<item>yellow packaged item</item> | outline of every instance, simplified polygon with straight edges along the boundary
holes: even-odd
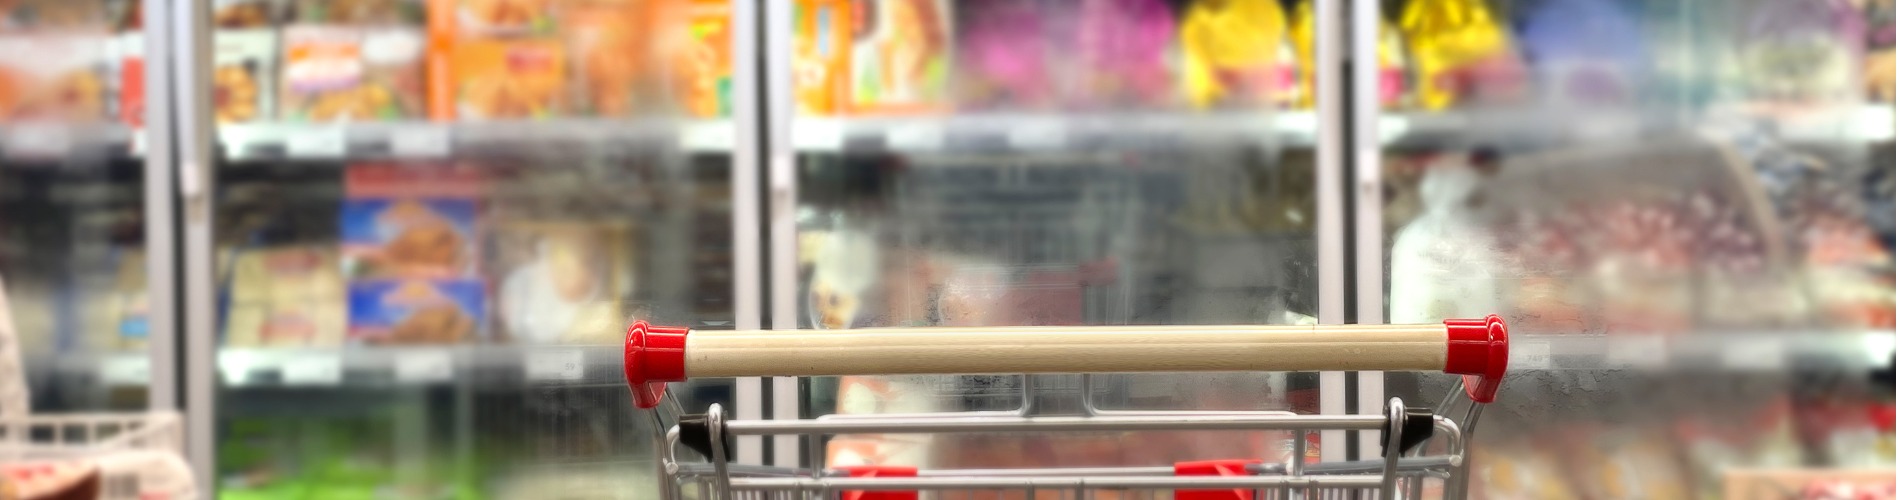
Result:
[[[849,52],[851,40],[851,6],[849,0],[798,0],[795,5],[793,55],[793,82],[799,114],[820,116],[838,113],[849,66]]]
[[[1516,64],[1506,60],[1514,57],[1511,37],[1483,0],[1435,0],[1410,2],[1403,11],[1400,21],[1400,30],[1411,46],[1417,78],[1416,99],[1419,106],[1429,110],[1443,109],[1459,102],[1474,85],[1511,82],[1483,81],[1464,81],[1483,76],[1462,73],[1472,68],[1489,64]]]
[[[1200,0],[1189,6],[1180,25],[1184,91],[1189,102],[1202,109],[1223,102],[1254,104],[1265,102],[1297,103],[1299,88],[1294,59],[1288,40],[1287,19],[1277,0]]]

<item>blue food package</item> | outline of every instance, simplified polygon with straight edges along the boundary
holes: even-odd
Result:
[[[478,207],[474,200],[462,198],[354,198],[343,201],[340,220],[345,276],[361,278],[418,278],[441,279],[474,277],[478,239],[477,229]]]
[[[1645,33],[1635,14],[1611,2],[1591,0],[1553,0],[1539,4],[1521,19],[1519,40],[1527,62],[1531,65],[1547,98],[1578,104],[1628,103],[1634,100],[1647,76],[1650,60]]]
[[[461,343],[481,336],[483,321],[486,317],[485,288],[481,281],[469,279],[443,280],[410,279],[406,280],[367,280],[350,283],[348,291],[349,336],[352,343],[401,345]]]

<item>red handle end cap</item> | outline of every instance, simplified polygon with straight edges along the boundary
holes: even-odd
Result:
[[[627,383],[633,395],[636,406],[643,409],[650,409],[658,406],[664,397],[665,383],[685,380],[685,339],[689,332],[688,328],[655,326],[637,320],[628,329],[625,340],[624,371]]]
[[[1213,460],[1186,462],[1177,462],[1174,466],[1175,476],[1244,476],[1252,474],[1247,470],[1250,465],[1260,464],[1260,460],[1240,459],[1231,460]],[[1175,500],[1254,500],[1254,490],[1244,489],[1232,490],[1174,490]]]
[[[1454,319],[1445,321],[1448,337],[1447,357],[1444,372],[1463,375],[1467,396],[1475,402],[1490,403],[1495,400],[1496,394],[1507,371],[1509,359],[1509,344],[1507,327],[1501,318],[1494,314],[1482,319]]]

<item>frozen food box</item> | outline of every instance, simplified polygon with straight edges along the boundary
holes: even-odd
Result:
[[[395,277],[456,278],[473,276],[477,239],[476,228],[477,206],[474,200],[453,198],[347,199],[343,204],[341,222],[346,273],[354,277]]]
[[[126,248],[112,248],[96,259],[83,258],[100,265],[75,275],[73,285],[76,289],[73,297],[77,299],[76,334],[82,337],[83,348],[105,351],[133,351],[145,349],[149,329],[148,315],[149,307],[145,275],[145,255],[141,250]]]
[[[234,256],[225,308],[224,337],[227,347],[333,347],[342,344],[345,334],[344,280],[337,265],[337,250],[330,246],[300,245],[239,251]]]
[[[665,88],[678,110],[689,117],[702,118],[722,117],[731,113],[731,102],[733,57],[731,47],[730,4],[720,0],[663,0],[656,8],[656,26],[660,29],[658,53],[668,69]]]
[[[419,30],[404,28],[359,28],[302,25],[289,27],[284,33],[283,80],[280,90],[283,119],[322,122],[415,119],[424,115],[423,72],[424,34]]]
[[[646,58],[649,33],[646,28],[643,4],[630,0],[570,0],[562,11],[561,32],[568,46],[571,96],[568,101],[573,114],[584,116],[615,117],[631,117],[638,107],[636,97],[645,68],[650,64]]]
[[[107,72],[112,52],[107,35],[99,34],[13,34],[0,36],[0,120],[79,122],[106,119]]]
[[[219,31],[213,37],[213,50],[212,97],[215,117],[219,123],[241,123],[265,120],[273,115],[277,52],[277,34],[276,30]]]
[[[1227,105],[1247,107],[1268,104],[1293,104],[1299,100],[1299,76],[1286,13],[1277,0],[1248,0],[1214,1],[1203,0],[1192,3],[1183,14],[1180,26],[1180,43],[1183,91],[1189,102],[1199,108]]]
[[[121,123],[135,127],[143,126],[145,104],[144,37],[139,33],[127,33],[114,38],[114,74],[117,82],[116,91],[116,99],[113,103],[114,114]]]
[[[852,5],[848,0],[798,0],[794,5],[793,84],[799,114],[811,116],[825,116],[840,113],[850,64],[851,24]]]
[[[372,25],[387,26],[417,24],[422,18],[424,3],[420,0],[296,0],[293,5],[293,18],[296,22],[353,25]]]
[[[444,28],[458,35],[501,36],[513,36],[547,34],[556,29],[556,16],[557,0],[428,0],[427,13],[432,29]]]
[[[450,49],[448,75],[431,75],[432,78],[448,78],[431,89],[449,92],[449,101],[440,103],[450,107],[445,110],[432,110],[432,115],[438,119],[481,120],[504,119],[536,119],[556,117],[563,114],[566,73],[566,56],[564,48],[558,40],[536,39],[468,39],[456,41]]]
[[[212,0],[212,24],[219,29],[255,29],[272,27],[283,18],[285,4],[278,0]]]
[[[616,340],[630,313],[624,305],[635,287],[633,229],[626,223],[575,221],[518,221],[493,224],[490,275],[498,281],[495,294],[498,340],[531,344],[610,343]]]
[[[854,41],[851,56],[850,105],[854,113],[903,113],[940,112],[949,109],[949,79],[953,54],[951,36],[952,22],[950,2],[939,0],[855,0],[853,18]]]
[[[339,211],[344,275],[351,279],[378,278],[423,278],[438,279],[475,277],[479,242],[479,198],[483,189],[480,173],[471,166],[444,163],[364,163],[351,165],[345,172],[345,198]]]
[[[396,345],[448,344],[469,341],[479,337],[484,313],[484,285],[479,280],[467,279],[430,280],[426,279],[394,279],[351,282],[348,289],[349,319],[348,335],[352,344]]]

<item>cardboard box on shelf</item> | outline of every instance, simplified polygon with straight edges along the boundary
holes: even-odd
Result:
[[[616,340],[631,312],[625,305],[635,286],[633,227],[621,222],[560,221],[515,221],[493,223],[490,275],[498,284],[495,294],[499,340],[529,344],[610,343]]]
[[[224,328],[225,345],[232,347],[332,347],[341,345],[345,335],[344,281],[338,267],[336,249],[327,245],[299,245],[238,251],[234,257],[226,305]]]
[[[841,113],[846,94],[849,71],[852,22],[852,4],[847,0],[799,0],[795,5],[793,35],[793,84],[799,113],[812,116],[823,116]]]
[[[482,333],[481,322],[485,315],[485,287],[481,281],[472,279],[393,279],[356,281],[351,283],[348,290],[349,316],[348,337],[353,344],[391,345],[445,344],[466,342],[478,338]]]
[[[278,38],[276,30],[260,29],[236,31],[219,31],[213,35],[213,58],[214,66],[212,75],[214,115],[218,123],[240,123],[264,120],[274,116],[276,67]]]
[[[731,44],[730,4],[722,0],[664,0],[656,6],[656,25],[660,42],[658,53],[669,72],[666,77],[666,88],[677,109],[689,117],[700,118],[714,118],[730,115],[733,59]]]
[[[342,203],[340,221],[345,276],[352,278],[404,278],[453,279],[474,278],[478,261],[480,175],[474,169],[452,164],[390,164],[370,163],[351,165],[345,175],[346,198]]]
[[[853,113],[920,113],[941,112],[949,109],[949,79],[953,57],[951,36],[952,22],[951,3],[941,0],[854,0],[853,31],[857,36],[851,50],[849,103]]]
[[[472,39],[456,41],[449,50],[447,75],[431,75],[431,78],[448,78],[447,84],[432,85],[431,91],[448,91],[447,110],[431,109],[431,116],[440,119],[473,120],[512,119],[540,119],[561,116],[564,112],[566,69],[566,54],[559,41],[542,39]]]
[[[402,120],[422,117],[424,109],[422,56],[425,43],[422,31],[408,28],[359,28],[301,25],[287,28],[284,34],[284,80],[281,86],[282,118],[295,121],[323,121]]]
[[[104,33],[81,34],[23,34],[0,36],[0,121],[39,121],[86,122],[106,119],[107,72],[112,51],[107,37]]]
[[[633,115],[641,106],[636,98],[646,69],[651,63],[646,57],[649,32],[643,4],[630,0],[569,0],[562,9],[560,22],[561,32],[567,43],[570,77],[569,107],[574,114],[585,116],[626,117]]]

